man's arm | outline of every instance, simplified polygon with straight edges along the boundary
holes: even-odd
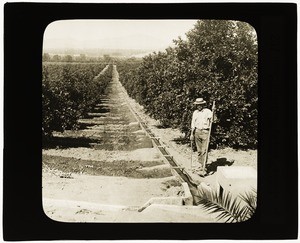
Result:
[[[206,124],[210,124],[213,120],[213,113],[210,109],[206,109],[206,115],[207,119],[206,117],[208,123]]]

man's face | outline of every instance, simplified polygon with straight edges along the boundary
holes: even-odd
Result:
[[[205,106],[202,104],[198,104],[197,107],[197,108],[200,112],[203,108]]]

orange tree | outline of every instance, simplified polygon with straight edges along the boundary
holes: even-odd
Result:
[[[120,76],[122,81],[128,86],[135,87],[135,92],[131,95],[138,100],[154,118],[159,119],[164,126],[173,126],[181,129],[188,138],[192,112],[194,108],[192,102],[198,97],[202,97],[208,101],[208,105],[212,106],[212,101],[216,101],[216,111],[217,119],[213,127],[211,143],[214,145],[249,148],[256,148],[257,142],[257,46],[256,35],[252,27],[245,22],[213,20],[199,20],[195,25],[186,35],[187,40],[178,39],[174,41],[176,46],[172,48],[168,48],[163,52],[154,53],[145,57],[137,70],[124,78]]]
[[[43,118],[42,130],[44,139],[45,138],[51,137],[53,131],[58,131],[62,132],[66,129],[74,129],[78,128],[78,119],[84,117],[90,110],[92,106],[99,102],[99,97],[103,94],[108,83],[111,80],[112,66],[102,75],[95,77],[106,66],[99,64],[49,64],[43,66],[42,95],[42,104],[43,108],[42,112]]]

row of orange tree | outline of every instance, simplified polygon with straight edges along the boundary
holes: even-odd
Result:
[[[54,131],[62,132],[67,129],[77,129],[79,125],[78,122],[79,119],[85,117],[92,107],[100,101],[100,97],[104,93],[106,88],[112,77],[112,65],[101,75],[98,74],[104,69],[105,64],[96,64],[82,63],[80,64],[44,64],[43,67],[42,90],[42,112],[43,120],[42,129],[43,137],[47,138],[51,137]]]
[[[216,104],[216,121],[213,126],[211,141],[213,146],[229,146],[235,148],[257,148],[257,128],[258,78],[257,69],[258,51],[256,34],[253,28],[246,22],[213,20],[199,20],[186,35],[186,39],[179,38],[174,41],[175,47],[169,47],[163,52],[153,53],[143,58],[142,62],[132,61],[125,63],[119,62],[120,79],[130,95],[138,101],[153,118],[160,120],[162,125],[178,128],[189,137],[192,112],[195,108],[192,103],[198,97],[203,97],[208,103],[209,108],[214,100]]]

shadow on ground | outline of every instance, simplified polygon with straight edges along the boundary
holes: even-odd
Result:
[[[186,137],[178,137],[176,138],[175,138],[171,141],[173,141],[177,144],[189,144],[190,142],[190,140]]]
[[[217,171],[217,167],[220,166],[230,166],[235,162],[233,161],[228,161],[227,158],[219,158],[215,161],[211,162],[211,163],[206,165],[207,173],[209,174],[213,174]]]
[[[89,148],[91,147],[91,143],[94,143],[98,141],[99,140],[82,137],[75,137],[77,138],[69,137],[53,137],[50,139],[45,141],[44,139],[43,144],[43,148],[46,149],[56,148],[60,148],[64,149],[69,148],[87,147]]]

